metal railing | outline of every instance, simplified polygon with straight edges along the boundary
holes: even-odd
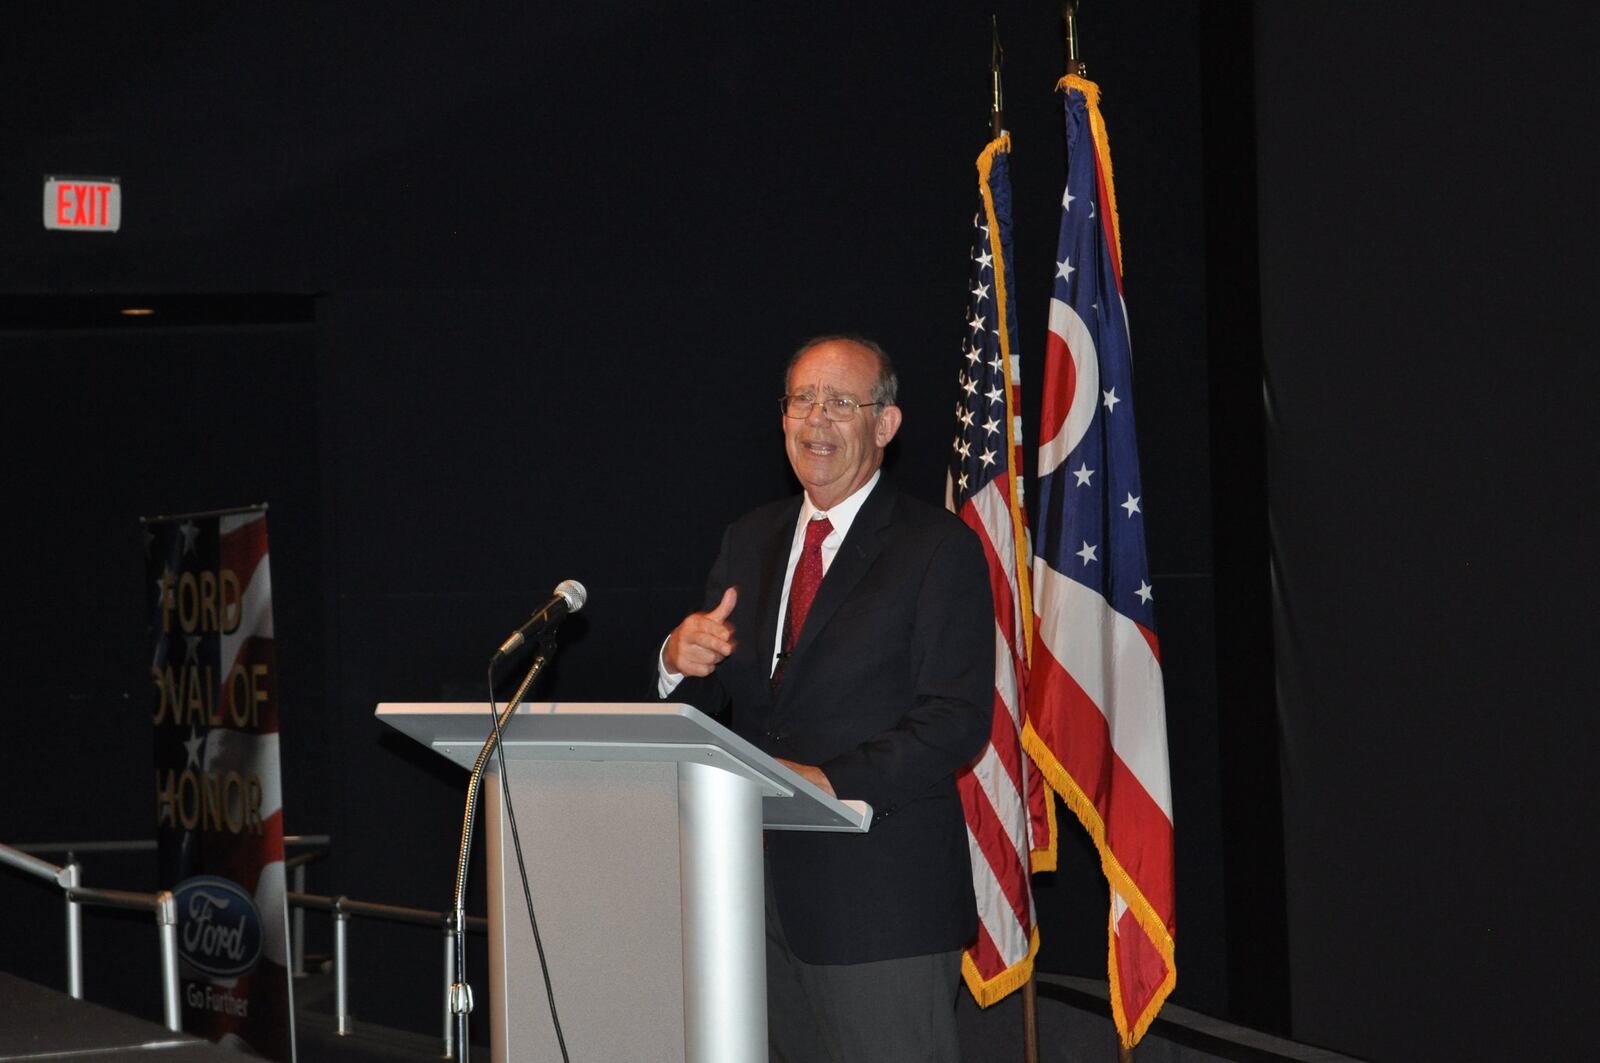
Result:
[[[0,862],[61,886],[66,904],[68,995],[76,999],[83,999],[81,905],[148,911],[153,912],[158,929],[163,993],[163,1017],[167,1029],[176,1032],[182,1030],[178,990],[177,938],[177,914],[175,896],[167,890],[152,893],[88,888],[81,885],[81,868],[74,859],[64,866],[57,866],[20,849],[0,844]]]
[[[330,897],[290,891],[287,902],[297,910],[314,909],[331,913],[334,926],[334,969],[337,1034],[343,1036],[352,1033],[348,993],[348,957],[347,926],[352,915],[405,924],[438,927],[443,933],[443,998],[442,1054],[445,1059],[455,1059],[455,1018],[449,1007],[450,988],[454,980],[455,952],[454,913],[359,901],[344,897]],[[481,933],[488,931],[486,918],[468,916],[465,929]]]
[[[34,843],[15,847],[0,845],[0,862],[62,885],[67,902],[67,958],[69,995],[82,1000],[81,904],[155,911],[160,929],[165,1022],[169,1030],[181,1030],[176,939],[176,902],[170,890],[152,894],[81,887],[82,868],[75,856],[81,853],[126,853],[156,851],[157,841],[151,840]],[[284,837],[285,847],[307,850],[286,858],[285,866],[291,877],[287,901],[290,908],[291,970],[295,977],[305,977],[304,914],[307,909],[330,912],[334,923],[333,969],[336,1001],[336,1032],[343,1037],[352,1033],[352,1017],[349,1005],[347,924],[352,916],[405,924],[437,927],[443,935],[443,1058],[455,1059],[455,1021],[449,1007],[449,992],[455,976],[454,912],[442,912],[306,893],[306,865],[326,855],[331,842],[328,835],[289,835]],[[69,863],[59,867],[42,859],[36,853],[65,853]],[[487,919],[467,916],[467,931],[486,933]]]
[[[13,851],[26,855],[62,853],[66,856],[69,866],[81,867],[77,860],[79,854],[121,854],[158,851],[158,842],[153,839],[30,843],[12,847]],[[291,877],[290,889],[304,893],[306,885],[306,865],[325,856],[331,845],[330,836],[323,834],[285,835],[284,848],[306,850],[291,856],[286,855],[285,866]],[[290,940],[293,975],[304,977],[304,927],[303,912],[295,911],[291,913]],[[69,985],[71,981],[71,972],[69,968]]]

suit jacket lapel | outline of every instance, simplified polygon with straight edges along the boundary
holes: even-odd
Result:
[[[784,507],[781,517],[768,531],[760,556],[764,558],[756,614],[759,625],[755,646],[757,666],[764,681],[768,676],[779,630],[781,597],[801,504],[798,497],[792,506]]]
[[[820,585],[794,651],[794,664],[803,661],[806,650],[860,581],[883,548],[882,530],[888,526],[892,515],[894,492],[886,477],[881,479],[863,505]],[[785,687],[791,685],[786,674]]]

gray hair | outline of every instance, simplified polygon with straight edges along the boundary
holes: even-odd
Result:
[[[896,405],[898,389],[898,380],[891,357],[879,343],[862,335],[850,333],[839,333],[816,336],[807,340],[796,349],[787,362],[784,373],[784,387],[787,391],[789,378],[796,364],[804,354],[814,348],[830,342],[847,342],[863,348],[877,359],[878,371],[872,390],[872,401],[888,405]]]

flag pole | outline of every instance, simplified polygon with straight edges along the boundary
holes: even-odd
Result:
[[[1002,69],[1004,61],[1004,51],[999,37],[997,17],[991,13],[991,125],[993,138],[998,139],[1005,135]],[[1023,1058],[1025,1063],[1039,1063],[1038,1044],[1035,976],[1031,970],[1022,990]]]
[[[1004,134],[1004,103],[1002,79],[1002,68],[1004,60],[1004,54],[998,33],[997,17],[991,14],[992,43],[991,50],[991,83],[992,87],[991,110],[991,120],[993,136],[997,139]]]
[[[1067,74],[1082,77],[1087,77],[1086,64],[1080,59],[1076,17],[1079,0],[1064,0],[1062,9],[1064,22],[1065,42],[1067,54]]]

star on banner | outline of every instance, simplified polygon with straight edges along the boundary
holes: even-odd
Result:
[[[186,767],[201,767],[200,751],[205,743],[205,737],[199,734],[195,726],[191,723],[191,734],[189,739],[183,742],[187,755]]]

